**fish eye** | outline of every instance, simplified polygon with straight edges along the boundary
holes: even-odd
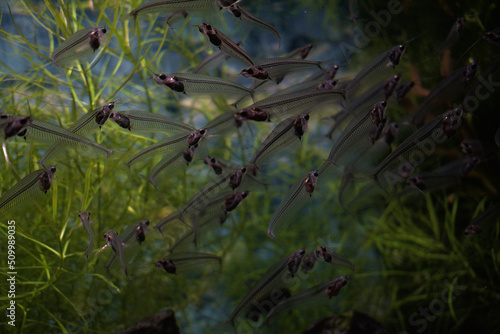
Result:
[[[207,24],[206,23],[206,27],[208,30],[212,30],[212,29],[211,25]]]
[[[248,111],[246,110],[242,110],[240,113],[241,116],[243,117],[247,117],[248,115]]]
[[[22,122],[20,123],[24,125],[25,124],[28,122],[28,118],[24,118],[23,120],[22,118],[20,122]]]
[[[254,72],[253,68],[249,68],[245,71],[249,74],[252,75],[254,74]]]
[[[202,135],[204,135],[206,133],[206,129],[202,129],[198,132]]]
[[[384,107],[386,107],[387,104],[386,101],[383,101],[381,105]]]
[[[0,119],[7,119],[8,117],[9,116],[5,114],[1,114],[3,115],[0,115]]]
[[[166,79],[166,75],[164,74],[160,74],[159,77],[161,80],[165,80]]]
[[[312,174],[316,177],[319,175],[317,171],[316,171]],[[325,250],[326,252],[326,249]]]
[[[56,171],[56,167],[54,166],[50,168],[50,171],[53,173],[57,172]]]
[[[247,169],[246,167],[242,167],[241,170],[242,173],[246,173]]]
[[[102,28],[101,32],[102,31],[104,33],[108,32],[107,31],[107,29],[106,28]]]
[[[108,108],[112,110],[113,109],[115,105],[114,102],[112,102],[108,104]]]
[[[309,120],[309,114],[306,114],[304,117],[304,119]]]

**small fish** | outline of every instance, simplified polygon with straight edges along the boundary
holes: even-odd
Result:
[[[31,125],[32,119],[31,117],[13,116],[13,115],[2,114],[3,118],[2,121],[1,128],[3,128],[5,134],[4,139],[9,139],[7,138],[13,137],[17,135],[22,135],[26,133],[26,128]]]
[[[125,273],[128,277],[127,268],[124,262],[123,253],[123,246],[122,242],[119,237],[118,233],[114,230],[108,230],[108,231],[104,233],[104,237],[106,240],[106,245],[103,247],[110,247],[114,252],[116,254],[119,256],[122,268]],[[108,261],[107,269],[111,265]]]
[[[77,120],[77,121],[68,128],[69,131],[78,135],[82,135],[83,136],[88,135],[95,131],[101,128],[106,122],[115,106],[115,102],[110,102],[98,108],[88,112]],[[48,150],[39,162],[42,165],[57,153],[65,148],[63,144],[56,144]]]
[[[462,177],[466,177],[476,166],[478,164],[481,162],[481,158],[474,156],[469,156],[464,159],[461,166],[460,171],[460,176]]]
[[[220,65],[223,61],[226,61],[231,57],[219,50],[214,52],[206,57],[193,69],[192,73],[198,73],[202,72],[205,68],[215,68]],[[236,45],[240,47],[242,46],[242,42],[237,42]]]
[[[402,84],[399,84],[397,88],[396,89],[396,98],[398,102],[402,101],[408,92],[414,87],[415,83],[412,81]]]
[[[135,237],[136,241],[141,245],[145,240],[145,236],[147,229],[150,224],[149,220],[145,219],[143,219],[138,222],[134,224],[130,227],[131,229],[129,232],[125,231],[124,232],[120,238],[123,244],[124,243],[128,242],[132,237]]]
[[[196,144],[192,146],[183,150],[182,153],[183,157],[187,163],[188,164],[193,161],[193,157],[197,148],[198,148],[198,144]]]
[[[276,236],[286,225],[290,223],[291,217],[295,214],[307,203],[307,199],[311,197],[316,187],[320,174],[319,170],[306,173],[306,176],[298,180],[291,188],[276,210],[269,224],[268,231],[268,236],[276,240]]]
[[[318,255],[316,251],[317,250],[314,250],[309,252],[303,257],[302,262],[302,267],[303,272],[307,273],[313,269],[317,259],[318,259]]]
[[[206,129],[201,129],[193,131],[186,132],[175,135],[162,140],[142,150],[130,158],[126,163],[129,166],[141,161],[148,161],[157,155],[161,154],[168,153],[164,158],[164,160],[175,155],[179,157],[182,156],[182,150],[186,147],[193,146],[199,142],[207,132]]]
[[[247,167],[245,166],[241,166],[234,170],[229,176],[229,187],[234,190],[235,189],[240,186],[241,183],[247,171]]]
[[[249,163],[249,167],[254,177],[260,169],[263,163],[274,157],[278,153],[300,141],[306,130],[309,118],[309,114],[301,114],[301,115],[287,119],[278,124],[268,136],[260,145],[255,152]]]
[[[243,121],[252,120],[258,122],[270,121],[269,120],[269,114],[262,109],[257,107],[249,107],[240,110],[234,113],[233,117],[236,123],[237,127],[241,126]]]
[[[203,159],[204,161],[204,163],[208,165],[211,169],[212,168],[216,175],[221,175],[223,171],[222,165],[220,161],[213,157],[207,156]]]
[[[247,191],[239,191],[225,198],[225,203],[224,201],[223,209],[225,213],[235,210],[243,200],[245,200],[248,196],[249,192]]]
[[[397,85],[400,80],[400,74],[396,74],[387,81],[385,83],[383,87],[384,92],[386,101],[389,97],[390,97],[396,88]]]
[[[287,311],[305,307],[317,307],[331,299],[333,296],[337,296],[341,289],[348,283],[348,276],[343,276],[334,280],[323,283],[307,289],[283,300],[276,305],[271,309],[269,311],[263,323],[269,323],[272,318]],[[326,331],[321,333],[328,333]]]
[[[350,103],[371,87],[376,85],[391,72],[394,72],[394,68],[398,65],[400,60],[406,49],[405,44],[401,44],[394,47],[389,50],[382,53],[360,71],[349,83],[345,89]]]
[[[47,122],[45,122],[38,120],[32,120],[30,124],[26,127],[26,131],[17,135],[22,136],[27,140],[38,142],[43,142],[56,143],[62,147],[75,146],[82,150],[92,150],[92,152],[102,152],[109,156],[113,151],[97,143],[71,131]]]
[[[457,18],[452,27],[447,37],[443,43],[442,43],[438,49],[437,54],[439,55],[443,53],[446,49],[450,47],[451,44],[457,40],[459,35],[462,30],[465,23],[465,19],[464,17],[460,17],[458,18]]]
[[[50,58],[57,67],[66,67],[75,61],[94,54],[100,47],[103,44],[107,30],[106,28],[85,28],[76,32],[68,38],[54,50]]]
[[[424,148],[430,145],[436,146],[436,139],[440,142],[444,141],[450,137],[456,130],[459,126],[462,113],[462,107],[447,111],[428,123],[408,137],[399,145],[380,163],[371,176],[383,187],[388,186],[392,189],[396,183],[401,182],[408,177],[415,167],[417,163],[423,163],[422,159],[413,163],[409,162],[408,158],[413,152],[417,151],[421,152],[426,150]],[[422,155],[425,160],[425,155]]]
[[[276,121],[293,116],[296,116],[305,110],[310,112],[323,106],[330,105],[340,101],[344,96],[344,90],[333,89],[315,90],[307,89],[304,90],[281,94],[277,93],[259,101],[248,107],[249,108],[257,108],[264,111],[270,120]]]
[[[156,267],[164,269],[167,273],[172,274],[176,274],[180,272],[183,272],[196,269],[202,267],[200,266],[212,262],[217,262],[221,265],[222,261],[220,257],[212,254],[202,253],[196,253],[184,252],[182,253],[177,253],[171,254],[168,258],[164,258],[155,262]]]
[[[393,122],[389,124],[384,132],[384,139],[387,144],[390,145],[393,143],[396,137],[398,126],[396,122]]]
[[[144,3],[139,6],[123,17],[122,20],[136,19],[147,15],[158,14],[166,15],[170,13],[170,17],[175,14],[182,13],[184,17],[193,12],[200,12],[204,14],[208,14],[229,6],[240,0],[153,0]]]
[[[253,98],[253,91],[250,89],[235,83],[231,81],[216,77],[207,75],[192,73],[175,73],[171,75],[165,74],[154,74],[153,79],[160,85],[165,86],[176,92],[179,92],[185,94],[196,94],[219,95],[228,96],[237,100],[241,99],[248,96]]]
[[[459,68],[443,80],[434,88],[420,105],[419,108],[413,116],[412,122],[419,127],[425,122],[427,115],[434,113],[442,108],[443,103],[461,102],[468,86],[477,72],[479,66],[475,63],[471,63],[466,66]]]
[[[483,232],[487,233],[491,226],[496,226],[497,221],[500,216],[500,203],[496,203],[496,204],[490,207],[486,210],[478,215],[472,220],[471,224],[467,226],[464,232],[465,235],[473,235],[478,234]]]
[[[287,58],[298,58],[303,59],[307,58],[307,57],[314,46],[313,44],[307,44],[307,45],[300,47],[294,50],[293,50],[286,55]]]
[[[289,267],[289,263],[290,259],[297,258],[295,259],[302,258],[305,254],[305,249],[301,248],[293,253],[281,259],[270,268],[268,269],[248,292],[232,313],[229,319],[229,322],[236,327],[238,321],[240,321],[242,317],[248,317],[248,311],[252,309],[254,303],[268,299],[269,294],[273,291],[277,291],[286,288],[286,282],[285,277],[292,277]]]
[[[199,31],[207,37],[211,43],[217,47],[223,52],[251,66],[256,64],[244,50],[239,46],[225,35],[211,26],[211,25],[202,22],[199,26]]]
[[[56,171],[56,166],[51,166],[49,167],[38,170],[31,173],[26,176],[10,189],[4,193],[0,199],[0,212],[6,212],[30,199],[33,199],[37,197],[42,193],[46,194],[49,189],[50,189],[54,175]]]
[[[473,224],[472,224],[468,226],[467,227],[464,232],[465,235],[475,235],[481,233],[482,231],[481,227],[477,225]]]
[[[338,264],[347,266],[354,271],[355,267],[349,260],[348,260],[342,257],[336,253],[331,249],[325,246],[320,246],[315,250],[318,257],[323,257],[324,261],[332,264]]]
[[[295,275],[300,267],[301,261],[305,254],[305,249],[300,249],[299,251],[295,253],[289,258],[287,262],[288,270],[292,278]]]
[[[271,25],[257,18],[247,11],[235,3],[234,3],[229,6],[226,7],[228,11],[234,15],[234,16],[252,24],[259,26],[269,31],[277,36],[280,41],[281,37],[277,29],[275,28]]]
[[[204,138],[205,137],[207,133],[207,129],[205,128],[201,128],[203,129],[198,129],[188,135],[187,142],[190,147],[198,144],[200,140]]]
[[[270,79],[278,84],[290,73],[299,71],[319,69],[319,70],[324,71],[321,65],[324,62],[318,61],[311,61],[300,59],[280,57],[275,57],[262,60],[258,62],[254,65],[242,70],[241,74],[249,78],[253,78],[261,80]]]
[[[334,89],[337,85],[337,81],[335,80],[327,80],[317,85],[316,88],[317,90],[324,89],[322,90]]]
[[[89,245],[86,251],[85,252],[87,259],[94,246],[94,239],[90,218],[90,212],[88,211],[82,211],[78,214],[82,224],[89,235],[90,239]]]
[[[461,151],[465,154],[466,154],[470,156],[479,156],[483,155],[483,147],[482,143],[478,140],[470,138],[463,140],[460,145]]]
[[[337,296],[340,291],[347,283],[348,277],[344,276],[340,278],[331,283],[327,286],[326,293],[330,300],[333,296]]]
[[[195,131],[195,128],[178,120],[164,115],[142,111],[124,111],[122,112],[113,112],[110,116],[110,118],[123,128],[127,129],[130,131],[135,130],[133,131],[155,132],[159,131],[167,133],[175,133],[187,131]]]
[[[387,106],[385,101],[376,102],[372,107],[366,109],[358,114],[350,121],[337,139],[329,154],[328,161],[334,165],[339,166],[343,166],[347,165],[370,148],[381,133],[382,129],[377,126],[384,120],[384,112]]]

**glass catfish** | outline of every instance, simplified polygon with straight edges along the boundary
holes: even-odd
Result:
[[[94,55],[97,50],[104,44],[107,30],[106,28],[85,28],[78,31],[73,34],[54,50],[50,58],[57,67],[67,67],[75,61],[80,60],[86,57]]]
[[[200,32],[207,37],[212,44],[217,47],[223,52],[233,57],[250,66],[255,65],[255,63],[252,59],[238,44],[234,42],[225,35],[211,26],[211,25],[205,23],[201,23],[198,27]]]
[[[50,189],[54,175],[56,171],[56,166],[49,166],[51,167],[40,169],[29,174],[21,180],[4,194],[0,199],[0,212],[6,212],[23,203],[30,199],[34,199],[42,194],[46,194],[49,189]]]

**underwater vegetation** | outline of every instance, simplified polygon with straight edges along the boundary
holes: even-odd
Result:
[[[2,164],[0,175],[1,333],[500,333],[500,294],[498,287],[500,272],[500,117],[498,113],[500,80],[500,35],[498,6],[492,1],[276,1],[186,0],[64,1],[1,1],[0,75]]]

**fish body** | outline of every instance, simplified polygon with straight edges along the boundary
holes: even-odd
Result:
[[[90,239],[89,245],[86,251],[84,252],[88,259],[88,257],[94,245],[94,239],[90,218],[90,212],[88,211],[80,211],[79,216],[81,223],[82,224],[89,235]]]
[[[128,275],[127,272],[127,268],[124,262],[123,249],[123,245],[118,234],[115,230],[108,230],[108,231],[104,233],[104,237],[106,240],[106,246],[111,248],[114,252],[116,254],[119,256],[122,268],[126,275]],[[107,268],[108,267],[109,268],[110,263],[108,262]]]
[[[0,199],[0,212],[8,211],[30,199],[35,199],[40,193],[46,194],[51,187],[56,170],[56,166],[52,166],[38,170],[31,173],[26,176],[10,189],[4,193]]]
[[[65,40],[65,41],[54,50],[50,58],[57,67],[66,67],[75,61],[94,54],[101,46],[106,36],[107,28],[85,28],[76,32]]]

